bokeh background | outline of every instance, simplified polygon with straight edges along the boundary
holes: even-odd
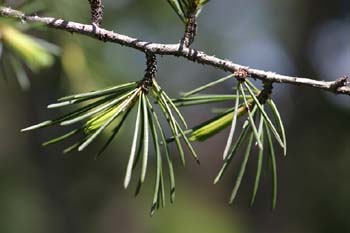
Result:
[[[51,68],[30,76],[31,88],[26,91],[21,90],[16,80],[0,81],[0,233],[88,233],[92,232],[109,233],[115,232],[146,233],[166,232],[171,233],[236,233],[256,232],[309,233],[350,232],[349,214],[350,210],[350,97],[337,96],[313,89],[288,85],[275,85],[273,96],[279,107],[285,122],[289,146],[287,158],[278,157],[278,201],[276,210],[271,211],[271,178],[269,170],[264,171],[261,187],[255,204],[252,208],[248,206],[255,174],[255,160],[251,161],[237,200],[231,207],[227,203],[239,166],[232,166],[230,171],[219,184],[213,186],[212,182],[221,164],[221,155],[229,132],[225,131],[205,142],[194,144],[200,155],[201,165],[197,166],[191,159],[184,169],[176,159],[177,191],[176,202],[159,211],[151,218],[149,212],[152,197],[153,179],[150,175],[140,197],[134,198],[132,189],[124,191],[122,183],[133,130],[132,122],[127,123],[121,134],[101,158],[95,160],[94,155],[107,137],[102,138],[83,152],[62,156],[63,144],[42,148],[42,142],[66,130],[59,128],[41,130],[24,134],[19,132],[21,128],[60,115],[61,111],[47,110],[46,106],[64,95],[91,90],[141,78],[144,70],[144,54],[115,44],[101,42],[79,35],[49,29],[30,31],[33,35],[47,40],[61,47],[61,55]],[[346,0],[212,0],[205,8],[199,18],[199,33],[193,47],[242,64],[286,74],[325,80],[332,80],[342,75],[350,74],[350,2]],[[105,0],[105,17],[102,26],[121,33],[156,42],[173,43],[179,41],[183,31],[183,25],[164,0]],[[181,58],[161,57],[159,61],[159,82],[174,98],[181,92],[222,77],[224,73],[213,68],[195,64]],[[37,0],[39,14],[53,16],[88,23],[90,19],[88,0]],[[214,115],[205,106],[182,109],[191,126]],[[211,90],[216,93],[230,93],[232,83],[228,83]],[[16,6],[20,1],[5,1],[7,5]]]

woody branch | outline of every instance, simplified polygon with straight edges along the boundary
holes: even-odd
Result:
[[[129,47],[144,52],[150,52],[161,55],[169,55],[186,58],[191,61],[210,66],[233,73],[239,70],[243,70],[247,71],[250,77],[260,80],[264,82],[293,84],[294,85],[316,88],[337,94],[341,94],[350,96],[350,88],[348,78],[344,76],[333,81],[321,81],[313,79],[283,75],[268,71],[252,68],[238,64],[236,64],[228,60],[209,55],[202,51],[190,48],[184,47],[179,43],[175,44],[162,44],[145,41],[125,35],[99,27],[96,23],[91,24],[84,24],[51,17],[42,17],[35,15],[26,15],[25,13],[6,7],[0,7],[0,15],[6,17],[17,19],[23,22],[41,23],[49,27],[69,32],[88,36],[106,42],[110,42]]]

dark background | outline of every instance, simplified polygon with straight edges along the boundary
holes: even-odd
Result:
[[[193,233],[258,232],[309,233],[350,232],[349,214],[350,210],[350,97],[337,96],[314,89],[284,85],[275,85],[273,96],[278,105],[285,122],[289,149],[287,158],[278,157],[278,203],[275,211],[270,211],[271,181],[269,170],[264,171],[261,188],[258,193],[256,203],[252,208],[248,207],[255,174],[255,159],[250,163],[236,202],[231,207],[227,203],[238,167],[234,166],[219,184],[213,186],[212,182],[222,162],[221,157],[227,135],[226,131],[203,143],[195,143],[201,159],[201,167],[188,158],[188,165],[184,168],[176,161],[177,194],[175,205],[169,204],[150,219],[149,212],[152,197],[153,179],[149,177],[141,196],[135,199],[132,189],[124,191],[122,183],[133,130],[132,122],[128,123],[113,144],[101,158],[94,160],[94,155],[107,137],[102,138],[82,153],[74,153],[67,157],[61,156],[62,144],[44,148],[40,146],[42,142],[66,130],[59,128],[46,129],[25,134],[18,131],[22,128],[59,115],[61,111],[47,110],[46,106],[62,96],[73,93],[91,90],[142,78],[144,67],[144,54],[112,43],[104,43],[82,36],[49,29],[32,33],[62,47],[61,56],[52,68],[31,76],[31,90],[21,91],[15,79],[0,82],[0,233],[37,233],[142,232]],[[327,1],[323,0],[212,0],[204,9],[199,19],[199,32],[194,47],[241,64],[287,74],[326,80],[331,80],[350,73],[350,2],[346,0]],[[183,26],[165,0],[106,0],[103,26],[121,33],[156,42],[173,43],[179,41],[183,31]],[[159,82],[172,96],[226,75],[216,69],[195,64],[181,58],[163,57],[159,59]],[[68,0],[56,1],[38,1],[45,11],[41,14],[87,23],[90,19],[88,0]],[[193,125],[212,116],[207,107],[183,108],[189,123]],[[226,83],[212,91],[230,93],[230,84]],[[9,5],[15,6],[17,1],[7,1]]]

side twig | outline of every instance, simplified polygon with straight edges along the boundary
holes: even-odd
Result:
[[[151,52],[155,54],[179,56],[198,63],[208,65],[225,71],[234,72],[240,69],[246,70],[252,78],[273,83],[286,83],[300,86],[311,87],[323,90],[337,94],[350,95],[350,88],[348,78],[344,77],[334,81],[320,81],[312,79],[296,77],[278,74],[273,72],[256,69],[234,63],[228,60],[222,59],[209,55],[204,52],[190,48],[181,48],[180,44],[162,44],[149,42],[134,38],[108,30],[90,25],[49,17],[44,17],[27,15],[20,11],[5,7],[0,7],[0,15],[20,20],[26,22],[32,22],[41,23],[49,27],[62,30],[73,33],[84,35],[107,42],[111,42],[139,50],[143,52]]]
[[[197,25],[196,12],[194,11],[190,13],[190,14],[185,25],[185,32],[183,37],[180,43],[185,47],[188,48],[194,41],[195,37],[197,33]]]
[[[90,4],[91,8],[91,20],[92,24],[95,24],[96,26],[100,26],[101,23],[103,18],[103,11],[104,7],[102,3],[102,0],[88,0]]]

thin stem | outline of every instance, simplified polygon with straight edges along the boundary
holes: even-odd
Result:
[[[103,11],[104,7],[102,3],[102,0],[89,0],[90,5],[91,9],[91,22],[97,26],[100,26],[101,23],[103,18]]]

